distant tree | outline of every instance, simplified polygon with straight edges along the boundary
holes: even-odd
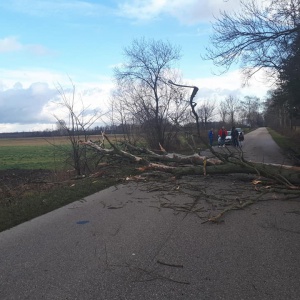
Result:
[[[225,101],[221,101],[219,106],[218,111],[220,115],[221,119],[221,121],[223,124],[227,121],[226,120],[228,113],[227,105],[226,105]]]
[[[138,119],[135,115],[136,114],[135,107],[132,107],[134,103],[124,90],[125,89],[120,89],[120,85],[117,91],[113,92],[112,97],[110,101],[111,113],[111,117],[112,123],[116,123],[120,125],[121,133],[126,141],[127,141],[131,144],[135,145],[141,138],[141,128],[140,123]]]
[[[243,100],[240,102],[240,106],[241,114],[242,118],[247,120],[248,124],[251,126],[256,126],[260,124],[261,120],[261,115],[260,111],[261,105],[260,100],[258,97],[250,96],[245,96]]]
[[[56,128],[59,134],[62,135],[66,134],[66,130],[65,129],[67,126],[65,121],[61,119],[62,120],[57,120],[56,124]]]
[[[140,125],[143,130],[144,136],[147,141],[152,148],[157,149],[159,144],[166,148],[175,140],[179,125],[185,117],[186,113],[185,109],[188,104],[185,100],[181,91],[175,87],[170,87],[167,83],[169,79],[175,80],[179,77],[172,71],[174,63],[178,61],[181,57],[179,48],[171,45],[169,42],[158,40],[147,40],[143,38],[142,39],[133,41],[131,46],[124,49],[124,54],[126,61],[122,66],[115,69],[115,76],[117,83],[117,90],[113,96],[117,100],[122,102],[122,107],[119,107],[120,116],[123,122],[133,122]]]
[[[288,98],[289,96],[284,89],[278,88],[268,92],[265,104],[264,115],[267,125],[276,129],[293,128],[293,119],[296,118],[295,115],[296,113],[290,105]]]
[[[215,105],[215,101],[211,101],[207,100],[202,104],[201,103],[200,107],[197,111],[200,120],[206,129],[208,121],[209,123],[214,115],[214,112],[216,107]]]
[[[225,99],[225,101],[227,114],[229,117],[229,121],[232,127],[235,124],[237,117],[238,112],[240,107],[240,103],[239,99],[234,97],[231,95]]]
[[[294,52],[287,58],[283,62],[283,68],[279,76],[278,92],[285,95],[285,103],[284,103],[287,108],[288,112],[288,116],[292,124],[294,119],[300,119],[300,33],[293,42],[291,46]]]

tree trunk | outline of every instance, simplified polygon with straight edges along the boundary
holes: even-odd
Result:
[[[274,180],[279,183],[294,188],[299,188],[294,185],[300,183],[300,167],[287,166],[283,165],[248,162],[241,157],[229,157],[223,159],[215,158],[209,158],[196,154],[192,155],[170,154],[165,152],[162,156],[144,148],[140,148],[126,144],[127,151],[121,150],[111,143],[107,137],[105,136],[113,149],[105,149],[90,141],[82,142],[103,154],[112,155],[117,155],[128,159],[132,162],[141,165],[140,170],[158,170],[171,173],[176,176],[195,175],[211,175],[218,174],[241,173],[245,173],[256,174]],[[139,156],[128,152],[128,150],[138,152]]]

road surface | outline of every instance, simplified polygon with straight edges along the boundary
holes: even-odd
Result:
[[[300,207],[299,198],[292,201],[281,201],[275,193],[268,201],[263,201],[239,211],[232,211],[226,215],[223,222],[218,224],[204,223],[197,213],[189,213],[179,210],[188,202],[196,203],[204,215],[217,214],[220,208],[207,201],[217,195],[232,198],[232,201],[239,201],[260,195],[247,178],[225,175],[227,176],[201,177],[195,176],[186,180],[193,187],[186,193],[182,193],[182,183],[170,181],[164,191],[157,188],[162,182],[134,182],[110,188],[13,228],[0,233],[0,300],[28,299],[33,300],[77,299],[124,300],[152,300],[179,299],[183,300],[222,299],[234,300],[247,299],[299,299],[300,291],[299,279],[300,275]],[[177,211],[167,208],[175,201],[180,204]],[[246,196],[242,196],[241,186],[248,187]],[[200,186],[200,193],[195,189]],[[193,190],[197,197],[192,197]],[[219,205],[226,205],[222,200]],[[201,210],[202,206],[210,209]]]
[[[245,139],[242,143],[242,150],[244,154],[244,158],[249,161],[265,163],[277,164],[284,165],[294,165],[294,162],[287,157],[285,155],[269,134],[267,128],[261,127],[249,133],[245,134]],[[226,148],[214,146],[214,150],[220,152],[228,153],[228,150],[233,152],[235,148],[231,145],[227,145]],[[211,157],[214,155],[208,150],[203,150],[200,154],[206,156]]]
[[[243,143],[243,149],[246,159],[250,161],[269,163],[281,164],[286,165],[293,165],[293,162],[284,155],[279,147],[274,141],[270,135],[265,127],[261,127],[245,135],[245,140]]]

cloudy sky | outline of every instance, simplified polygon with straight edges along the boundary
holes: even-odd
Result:
[[[209,36],[211,32],[211,23],[221,10],[231,11],[238,8],[239,0],[4,0],[0,5],[0,132],[25,131],[51,129],[55,129],[55,115],[63,118],[63,112],[56,102],[58,98],[58,86],[66,90],[71,87],[70,80],[75,84],[76,91],[86,107],[93,109],[100,109],[103,113],[108,110],[107,101],[113,88],[113,67],[125,61],[122,55],[124,48],[130,46],[133,40],[143,37],[168,41],[175,46],[180,46],[182,55],[179,65],[184,81],[200,88],[196,100],[200,102],[204,99],[212,100],[225,98],[228,94],[242,98],[246,95],[263,98],[269,88],[261,76],[251,81],[251,85],[245,89],[241,87],[242,79],[237,66],[222,76],[212,75],[218,71],[211,62],[203,60],[201,56],[209,45]]]

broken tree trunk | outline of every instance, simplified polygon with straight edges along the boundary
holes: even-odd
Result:
[[[245,173],[260,175],[264,177],[273,179],[283,184],[287,185],[300,184],[300,168],[298,167],[283,166],[267,164],[259,163],[251,163],[251,165],[244,164],[242,165],[229,162],[221,165],[207,166],[206,169],[206,174],[212,175],[215,174]],[[191,175],[199,175],[203,174],[202,169],[194,166],[190,166],[192,167],[177,168],[171,172],[178,176]]]
[[[105,136],[112,148],[110,149],[105,149],[91,141],[82,143],[85,144],[103,154],[110,155],[116,155],[128,159],[132,162],[140,165],[140,170],[158,170],[171,173],[176,176],[193,175],[210,175],[217,174],[244,173],[257,174],[264,177],[273,179],[280,183],[295,189],[300,188],[294,185],[296,184],[300,184],[300,167],[287,166],[283,165],[269,164],[250,162],[245,161],[242,155],[234,154],[234,153],[227,155],[223,159],[213,158],[208,158],[197,154],[191,155],[186,155],[165,153],[162,155],[155,153],[147,149],[136,147],[132,145],[126,144],[126,150],[128,151],[121,150],[117,147]],[[133,152],[139,154],[132,154]]]

